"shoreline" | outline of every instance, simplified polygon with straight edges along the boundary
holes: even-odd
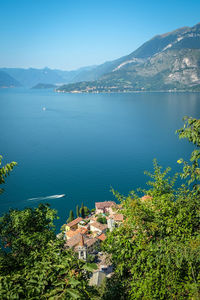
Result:
[[[107,94],[122,94],[139,93],[200,93],[200,91],[193,91],[187,90],[189,91],[183,90],[175,90],[177,91],[171,90],[158,90],[152,91],[154,90],[148,91],[132,91],[116,92],[105,92],[107,91],[101,92],[81,92],[83,91],[78,92],[70,91],[72,92],[66,91],[54,90],[54,92],[58,93],[75,94]]]

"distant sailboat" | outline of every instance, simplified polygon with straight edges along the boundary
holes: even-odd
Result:
[[[46,107],[43,107],[42,110],[45,111],[46,111]]]

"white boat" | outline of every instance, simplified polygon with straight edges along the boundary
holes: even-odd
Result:
[[[45,200],[56,199],[61,198],[67,196],[64,194],[59,194],[61,195],[55,195],[49,196],[39,197],[26,199],[29,201],[40,201]]]

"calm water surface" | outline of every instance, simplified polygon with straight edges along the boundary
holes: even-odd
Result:
[[[95,206],[93,202],[113,199],[110,189],[111,186],[120,192],[126,194],[131,190],[144,185],[148,178],[144,174],[144,170],[152,170],[152,158],[157,158],[160,164],[165,167],[170,165],[175,173],[179,167],[176,162],[180,157],[188,158],[192,148],[190,144],[185,141],[180,141],[174,131],[183,125],[182,119],[184,115],[200,118],[200,93],[143,93],[121,94],[59,94],[52,91],[17,89],[0,89],[0,154],[4,156],[3,164],[12,160],[17,161],[18,165],[9,177],[5,186],[5,192],[0,197],[0,215],[12,207],[21,209],[27,206],[34,206],[45,200],[34,200],[30,201],[26,199],[62,194],[66,194],[66,198],[48,199],[52,207],[57,209],[60,217],[58,227],[65,222],[70,209],[75,209],[76,204],[84,203],[91,208]]]

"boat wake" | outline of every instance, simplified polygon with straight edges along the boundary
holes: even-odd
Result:
[[[59,195],[54,195],[41,197],[31,198],[27,199],[27,201],[36,201],[49,200],[61,198],[65,197],[65,194],[61,194]]]

